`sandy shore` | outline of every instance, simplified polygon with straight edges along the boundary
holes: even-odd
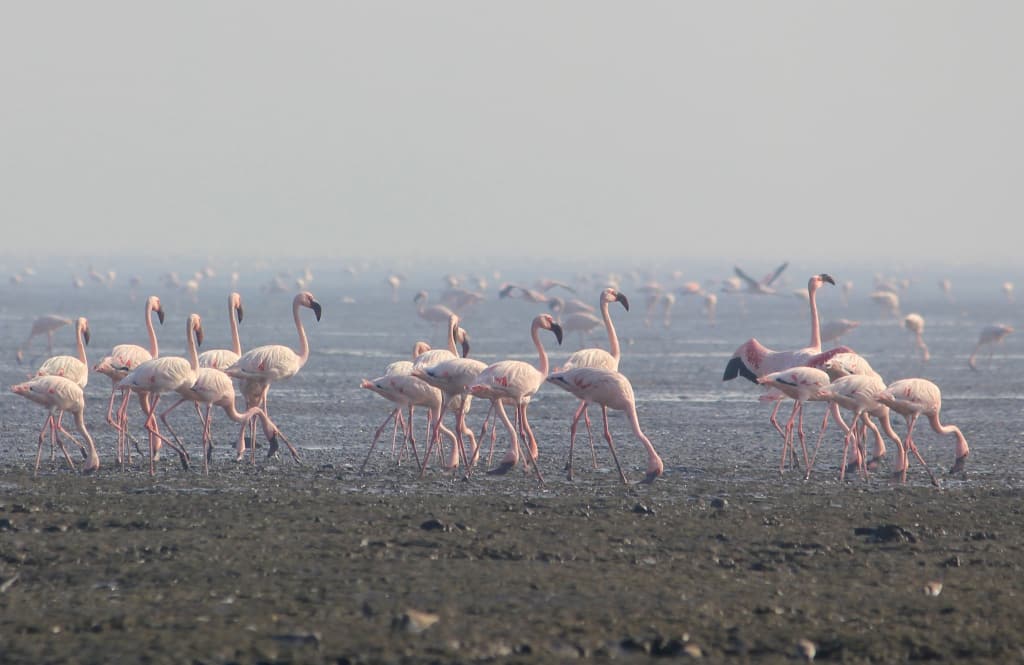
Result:
[[[0,652],[5,663],[216,663],[639,662],[653,655],[733,662],[796,662],[811,644],[817,661],[855,663],[931,660],[1004,663],[1024,658],[1024,531],[1020,492],[972,486],[971,481],[949,481],[941,491],[921,483],[898,487],[885,480],[800,482],[796,476],[732,482],[671,472],[652,485],[621,486],[614,474],[584,470],[573,483],[550,477],[544,488],[524,473],[460,480],[435,472],[420,480],[412,469],[379,465],[372,476],[317,452],[298,467],[285,460],[217,467],[208,477],[164,462],[157,476],[105,468],[95,477],[74,476],[55,464],[35,479],[23,463],[0,466]]]

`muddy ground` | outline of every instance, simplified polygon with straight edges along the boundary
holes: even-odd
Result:
[[[613,472],[585,469],[572,484],[550,472],[544,486],[523,473],[457,479],[433,471],[421,480],[410,466],[396,469],[384,461],[368,476],[322,452],[305,456],[303,467],[284,460],[251,465],[223,463],[206,477],[165,462],[156,476],[108,467],[86,478],[46,463],[37,479],[23,461],[0,466],[0,660],[6,663],[419,663],[638,661],[656,657],[736,662],[797,662],[810,642],[817,662],[873,663],[927,660],[1004,663],[1024,659],[1024,534],[1020,491],[972,485],[970,478],[947,480],[939,490],[915,479],[901,487],[878,475],[864,483],[766,474],[763,479],[726,481],[670,470],[653,485],[622,486]]]

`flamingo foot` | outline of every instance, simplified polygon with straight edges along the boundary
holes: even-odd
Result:
[[[960,473],[965,471],[965,465],[968,455],[964,455],[957,458],[954,464],[950,469],[948,473],[951,475],[953,474]]]
[[[507,474],[510,470],[516,466],[516,462],[503,461],[496,467],[487,471],[487,475],[503,475]]]
[[[269,459],[275,456],[277,452],[279,447],[279,443],[276,436],[269,439],[269,445],[267,454],[267,458]]]
[[[644,477],[639,483],[642,484],[652,484],[656,479],[662,475],[662,471],[660,469],[656,471],[650,471],[646,473]]]
[[[866,464],[866,470],[873,471],[877,470],[881,463],[884,459],[886,457],[886,453],[883,453],[870,458]]]

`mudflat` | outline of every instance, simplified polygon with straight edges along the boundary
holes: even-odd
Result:
[[[299,467],[287,459],[222,465],[206,476],[164,462],[156,476],[106,467],[86,478],[47,464],[37,478],[23,462],[0,465],[0,657],[4,663],[313,663],[640,662],[653,656],[733,662],[800,662],[886,663],[926,660],[1005,663],[1024,659],[1024,530],[1020,490],[973,484],[970,478],[946,479],[938,490],[917,477],[898,485],[881,474],[852,482],[766,473],[762,479],[731,480],[670,470],[652,485],[621,485],[615,472],[584,469],[572,483],[550,472],[544,484],[517,470],[503,477],[454,475],[380,463],[370,474],[314,450]]]

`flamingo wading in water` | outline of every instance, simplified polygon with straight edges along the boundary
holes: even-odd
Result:
[[[50,412],[39,437],[35,469],[37,475],[45,434],[49,429],[52,439],[57,441],[69,465],[74,469],[74,465],[57,433],[62,433],[73,441],[74,437],[62,426],[56,416],[57,413],[69,412],[73,414],[76,428],[86,441],[86,463],[82,471],[87,473],[95,471],[101,466],[95,444],[86,427],[84,416],[85,404],[84,391],[77,383],[63,376],[43,375],[11,387],[13,393],[21,395],[49,409]]]

